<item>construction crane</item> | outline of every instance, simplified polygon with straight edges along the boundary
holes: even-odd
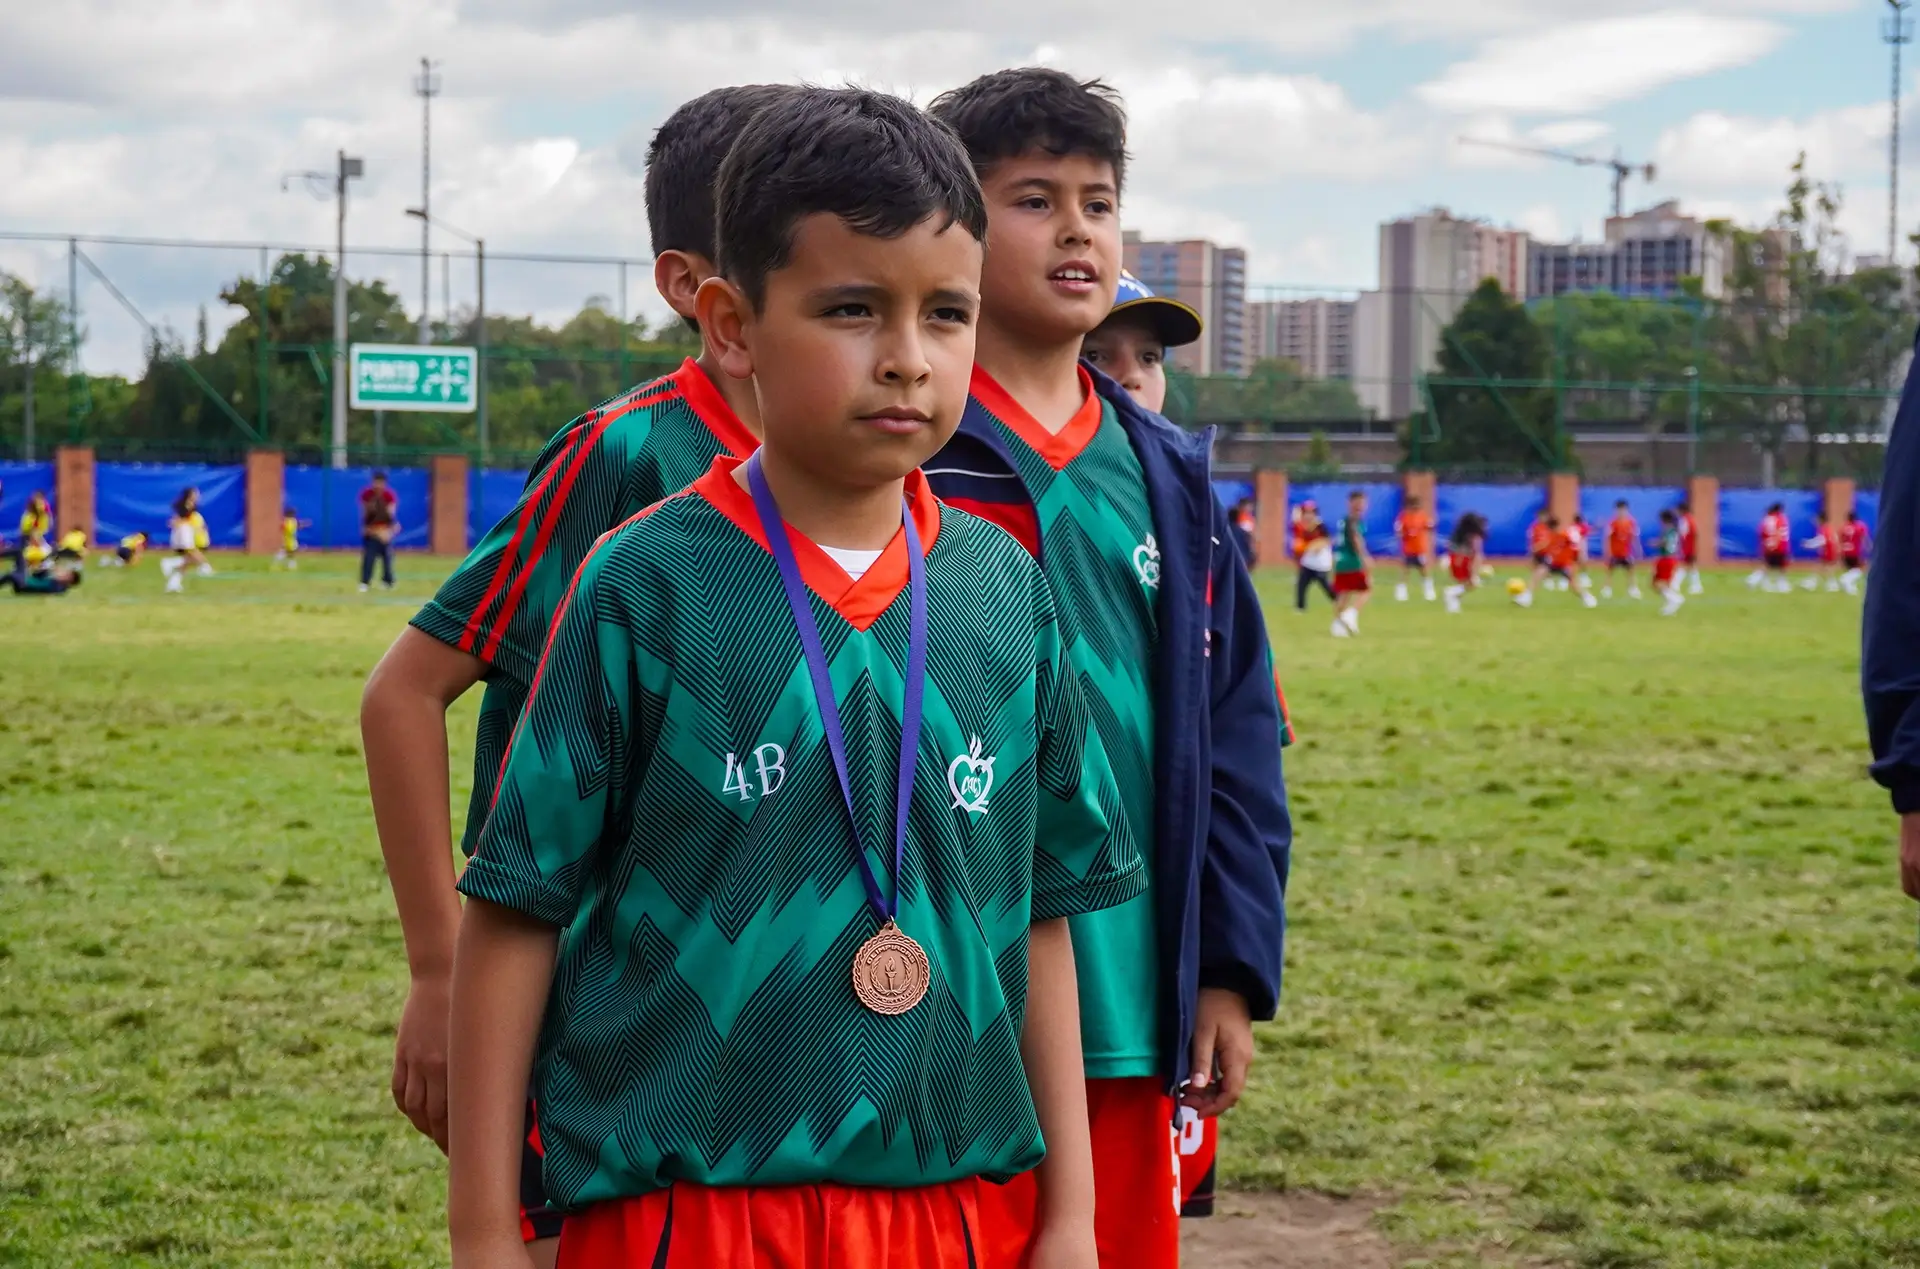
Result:
[[[1613,217],[1618,218],[1624,215],[1624,186],[1629,177],[1638,174],[1651,183],[1657,175],[1654,163],[1637,164],[1626,162],[1617,154],[1610,159],[1545,148],[1472,137],[1460,137],[1460,143],[1553,159],[1578,165],[1610,168],[1613,173]]]

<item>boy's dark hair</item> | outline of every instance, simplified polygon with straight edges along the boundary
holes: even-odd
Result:
[[[1784,504],[1780,502],[1776,502],[1768,507],[1768,514],[1777,514],[1784,511]]]
[[[376,470],[371,473],[371,480],[385,483],[388,478],[387,473],[383,470]]]
[[[684,251],[715,260],[715,188],[719,169],[733,141],[760,110],[795,89],[790,86],[758,84],[722,87],[683,103],[655,132],[648,147],[645,164],[645,200],[652,252]]]
[[[1628,508],[1629,504],[1626,499],[1618,499],[1615,504],[1616,510],[1623,510]]]
[[[1677,513],[1685,513],[1690,511],[1690,501],[1682,499],[1677,505]]]
[[[1558,528],[1561,522],[1558,517],[1549,513],[1547,516],[1546,523],[1549,528]]]
[[[951,126],[965,145],[975,167],[984,176],[995,163],[1039,149],[1056,156],[1083,155],[1111,164],[1117,194],[1123,183],[1126,161],[1126,113],[1119,93],[1100,79],[1080,81],[1061,71],[1037,66],[996,71],[936,97],[929,108],[934,117]]]
[[[742,289],[757,311],[764,298],[766,277],[789,263],[795,228],[803,218],[822,213],[837,216],[858,234],[895,239],[930,218],[937,218],[942,229],[957,223],[977,241],[985,240],[987,220],[981,188],[963,149],[950,130],[901,98],[864,89],[795,88],[747,124],[722,165],[715,190],[717,263],[722,274]]]
[[[1365,491],[1358,489],[1353,489],[1348,492],[1347,498],[1349,502],[1361,498],[1365,497]]]
[[[1661,522],[1668,524],[1677,523],[1678,519],[1678,512],[1672,508],[1662,509],[1660,516]]]

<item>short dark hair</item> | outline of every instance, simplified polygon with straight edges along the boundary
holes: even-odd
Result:
[[[1100,79],[1080,81],[1062,71],[1041,67],[1022,67],[993,72],[935,98],[929,109],[934,116],[952,127],[964,143],[976,169],[983,175],[997,162],[1040,149],[1057,156],[1082,155],[1108,162],[1113,168],[1116,190],[1123,184],[1126,161],[1126,113],[1119,93]]]
[[[722,165],[716,187],[717,267],[758,308],[764,298],[766,277],[789,263],[795,227],[806,216],[825,213],[837,216],[857,233],[895,239],[930,218],[941,218],[943,229],[958,222],[975,240],[985,240],[987,221],[983,195],[963,147],[949,129],[901,98],[865,89],[797,88],[748,123]]]
[[[733,141],[760,110],[795,89],[790,86],[760,84],[724,87],[710,91],[683,104],[656,130],[648,147],[645,164],[645,201],[653,254],[677,249],[715,259],[715,188],[718,171]]]
[[[1623,498],[1616,501],[1615,505],[1616,509],[1626,509],[1629,505],[1627,500]]]

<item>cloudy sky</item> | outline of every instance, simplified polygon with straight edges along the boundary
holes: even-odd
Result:
[[[1631,203],[1676,196],[1689,210],[1756,221],[1771,215],[1796,152],[1846,191],[1844,222],[1858,251],[1885,250],[1888,61],[1877,34],[1884,0],[1282,0],[976,0],[970,5],[868,0],[662,0],[640,5],[602,0],[26,0],[0,5],[0,230],[330,243],[333,209],[282,175],[328,165],[340,146],[368,161],[350,218],[349,244],[417,245],[420,115],[410,84],[422,54],[440,61],[444,93],[435,103],[433,206],[454,224],[486,236],[491,250],[646,256],[640,161],[649,132],[682,99],[724,82],[852,80],[925,99],[984,70],[1035,61],[1108,78],[1127,94],[1135,159],[1122,216],[1149,235],[1206,236],[1249,249],[1254,283],[1339,291],[1374,284],[1377,222],[1436,204],[1550,237],[1597,236],[1610,198],[1607,173],[1459,146],[1463,134],[1656,161],[1658,181],[1630,186]],[[257,269],[257,253],[97,247],[88,252],[145,315],[190,334],[197,304],[230,277]],[[555,315],[618,289],[615,269],[503,263],[489,267],[489,308]],[[96,283],[82,281],[90,369],[124,369],[137,360],[139,328]],[[0,265],[64,290],[65,248],[0,240]],[[418,263],[364,257],[354,271],[384,273],[418,306]],[[450,279],[454,306],[472,302],[472,264],[455,260]],[[644,269],[630,270],[631,310],[658,311]],[[1920,225],[1920,174],[1911,175],[1910,221]]]

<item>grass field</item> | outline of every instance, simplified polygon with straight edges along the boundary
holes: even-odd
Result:
[[[1392,1196],[1378,1223],[1415,1259],[1453,1265],[1920,1266],[1920,1025],[1914,906],[1898,895],[1886,801],[1867,782],[1856,686],[1858,601],[1822,595],[1753,596],[1726,574],[1672,622],[1624,602],[1589,613],[1554,595],[1526,614],[1484,591],[1452,620],[1425,604],[1375,603],[1359,641],[1329,640],[1324,613],[1296,619],[1269,582],[1277,648],[1302,739],[1287,760],[1298,824],[1284,1017],[1260,1035],[1261,1060],[1246,1104],[1227,1121],[1224,1170],[1230,1184]],[[183,598],[161,596],[155,570],[101,574],[63,600],[1,599],[0,714],[0,1263],[60,1266],[148,1264],[417,1265],[444,1262],[440,1156],[401,1121],[385,1092],[404,962],[366,805],[354,710],[363,675],[446,565],[408,558],[398,594],[353,595],[344,558],[315,558],[295,577],[236,560]]]

